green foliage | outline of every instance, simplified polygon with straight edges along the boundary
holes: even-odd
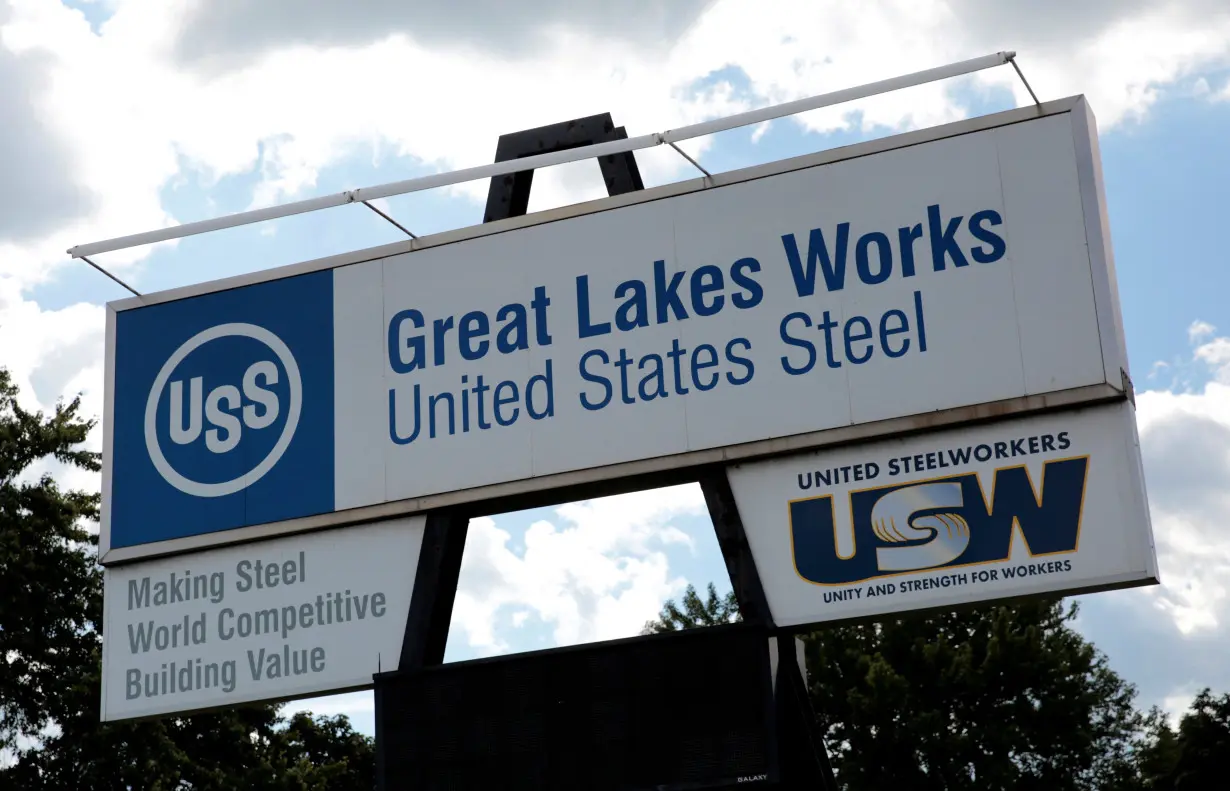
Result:
[[[48,460],[89,472],[99,471],[99,455],[81,448],[94,422],[79,417],[80,399],[58,405],[53,415],[22,410],[8,373],[0,368],[0,583],[0,747],[13,758],[0,764],[0,787],[44,791],[76,789],[163,791],[253,789],[272,791],[349,791],[374,787],[374,752],[371,740],[355,732],[346,718],[295,716],[287,721],[273,705],[247,705],[188,717],[99,723],[102,575],[96,561],[96,534],[87,528],[98,517],[99,495],[60,489],[49,473],[34,477],[31,468]]]
[[[958,611],[899,617],[872,624],[834,626],[805,636],[810,693],[822,734],[841,787],[853,791],[887,788],[932,789],[1036,789],[1118,791],[1187,791],[1227,787],[1230,770],[1230,694],[1217,698],[1205,689],[1174,730],[1157,707],[1141,713],[1135,706],[1136,690],[1109,668],[1105,656],[1071,627],[1078,610],[1059,601],[1035,600]],[[738,620],[738,609],[732,592],[720,598],[711,583],[705,600],[690,586],[679,603],[667,602],[658,620],[647,623],[645,633],[676,631]]]
[[[1230,693],[1215,698],[1207,687],[1197,695],[1189,709],[1182,717],[1176,732],[1155,710],[1151,743],[1141,752],[1139,781],[1136,787],[1150,791],[1190,791],[1228,787],[1230,781]]]
[[[99,641],[91,632],[101,613],[101,575],[88,549],[97,541],[84,525],[97,517],[98,495],[61,491],[48,473],[34,479],[28,474],[31,466],[47,457],[93,473],[101,468],[97,454],[79,449],[94,422],[79,419],[79,399],[58,406],[52,416],[28,412],[17,403],[17,391],[7,371],[0,369],[0,581],[0,731],[0,747],[12,749],[18,736],[33,737],[53,718],[64,713],[58,697],[65,668],[89,664]]]
[[[1121,783],[1132,774],[1132,759],[1149,723],[1134,707],[1135,689],[1107,667],[1106,658],[1069,626],[1077,607],[1064,608],[1060,602],[1033,600],[1015,604],[892,619],[880,623],[831,628],[807,637],[810,688],[834,765],[848,789],[879,788],[886,784],[919,789],[1101,789]]]
[[[668,601],[660,612],[659,619],[646,623],[642,633],[648,634],[675,631],[686,628],[717,625],[739,621],[741,618],[733,590],[729,592],[723,597],[719,597],[712,581],[707,588],[708,597],[703,601],[693,585],[688,585],[681,600],[682,609],[672,601]]]

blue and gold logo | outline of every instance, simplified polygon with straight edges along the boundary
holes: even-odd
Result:
[[[833,494],[796,500],[788,504],[795,569],[804,580],[820,585],[843,585],[919,571],[970,566],[1009,560],[1013,531],[1019,530],[1032,557],[1077,551],[1089,456],[1044,462],[1041,486],[1036,489],[1024,465],[995,469],[989,498],[976,472],[852,491],[848,494],[854,547],[845,557],[839,551]]]

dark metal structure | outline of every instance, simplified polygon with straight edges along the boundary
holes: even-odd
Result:
[[[442,666],[470,517],[549,504],[537,496],[492,501],[428,514],[398,671],[375,676],[377,788],[468,789],[686,789],[747,787],[837,789],[808,695],[800,644],[793,636],[777,633],[724,467],[717,466],[684,476],[668,474],[621,481],[611,486],[591,486],[552,492],[553,502],[696,481],[700,482],[744,623]],[[605,113],[500,136],[494,161],[500,162],[626,138],[627,132]],[[529,169],[492,179],[483,222],[493,222],[527,213],[534,170]],[[633,152],[597,158],[609,196],[644,189]]]

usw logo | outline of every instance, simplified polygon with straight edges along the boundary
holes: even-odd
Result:
[[[287,345],[272,332],[251,323],[228,323],[205,329],[181,345],[163,365],[149,392],[145,415],[145,439],[151,462],[166,481],[179,490],[198,497],[219,497],[237,492],[254,483],[273,468],[292,440],[302,407],[302,385],[297,364]]]
[[[1014,527],[1019,527],[1031,556],[1073,552],[1077,547],[1089,456],[1044,462],[1041,485],[1036,491],[1025,466],[998,469],[994,473],[991,495],[988,499],[976,472],[856,491],[849,494],[853,549],[849,556],[839,555],[833,495],[792,501],[789,505],[794,560],[797,571],[805,580],[822,585],[842,585],[915,571],[1008,560]]]

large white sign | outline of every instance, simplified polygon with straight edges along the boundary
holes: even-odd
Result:
[[[734,466],[727,472],[775,623],[785,627],[1034,594],[1065,593],[1158,583],[1158,576],[1132,403],[1125,401],[1111,404],[766,461]]]
[[[140,563],[105,570],[102,720],[112,720],[200,709],[253,701],[292,698],[371,685],[374,672],[397,669],[423,534],[423,517],[411,517],[376,525],[304,535]]]
[[[1007,400],[1096,389],[1091,398],[1122,390],[1126,363],[1106,239],[1093,124],[1083,100],[1037,119],[1016,111],[1008,123],[886,143],[873,153],[376,259],[162,302],[156,294],[112,314],[103,553],[120,548],[131,558],[146,544],[190,539],[194,547],[225,538],[222,531],[324,515],[437,495],[567,474],[618,476],[618,466],[737,446]]]

